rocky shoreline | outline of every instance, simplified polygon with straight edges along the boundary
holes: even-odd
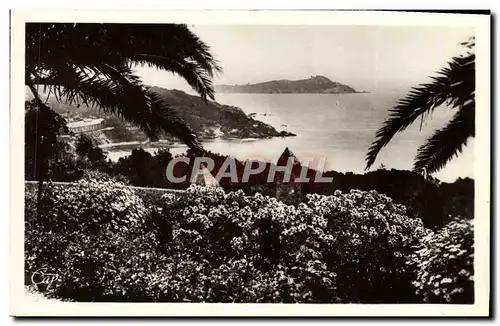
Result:
[[[158,87],[151,87],[151,90],[161,96],[165,103],[172,107],[176,112],[195,132],[201,140],[216,139],[239,139],[256,138],[261,139],[277,137],[284,137],[297,136],[293,133],[288,131],[279,131],[274,127],[254,118],[253,116],[246,114],[241,108],[210,101],[206,102],[201,101],[198,96],[194,96],[178,90],[169,90]]]

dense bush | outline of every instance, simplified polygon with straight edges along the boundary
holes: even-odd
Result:
[[[48,230],[69,231],[87,229],[95,234],[110,223],[115,230],[125,230],[139,226],[146,213],[146,209],[141,199],[130,189],[118,183],[102,179],[98,180],[81,180],[68,187],[48,184],[44,189],[45,192],[42,197],[42,209],[44,213],[41,223]]]
[[[427,232],[420,220],[406,217],[404,207],[393,203],[391,199],[375,192],[351,191],[348,195],[337,192],[331,196],[309,195],[307,201],[295,208],[263,195],[245,196],[242,191],[226,193],[219,188],[191,187],[180,199],[177,194],[165,194],[163,207],[146,210],[130,190],[110,182],[79,182],[73,189],[49,187],[44,204],[43,223],[28,223],[26,234],[26,271],[31,272],[45,266],[60,276],[53,289],[57,295],[83,301],[161,301],[262,302],[411,302],[415,300],[412,279],[414,266],[406,261],[413,248]],[[127,218],[134,223],[124,223]]]
[[[58,278],[51,286],[50,292],[60,297],[70,298],[77,301],[151,301],[160,297],[153,291],[156,287],[150,285],[149,279],[166,266],[163,255],[158,255],[153,246],[153,235],[145,232],[116,232],[110,225],[97,234],[93,234],[80,230],[69,231],[65,233],[32,229],[27,232],[26,253],[26,271],[30,274],[45,267],[48,272],[57,274]]]
[[[116,291],[121,283],[117,281],[109,285],[110,279],[115,279],[122,268],[127,269],[126,273],[133,272],[129,267],[140,252],[141,246],[148,245],[149,240],[144,230],[144,219],[148,213],[139,197],[131,190],[119,184],[104,180],[82,180],[70,187],[59,185],[46,184],[42,198],[41,215],[39,221],[33,212],[36,208],[36,192],[30,189],[26,195],[26,212],[25,269],[28,274],[43,268],[48,268],[59,275],[58,281],[53,286],[57,294],[78,299],[93,299],[101,297],[109,291]],[[141,264],[134,264],[139,268]]]
[[[308,302],[383,302],[412,300],[411,273],[405,264],[407,256],[418,241],[426,232],[420,220],[410,219],[404,215],[404,207],[393,203],[391,199],[375,192],[352,191],[348,194],[337,193],[331,196],[309,195],[306,203],[300,204],[297,208],[285,205],[274,198],[264,197],[258,194],[252,197],[245,196],[242,191],[225,193],[219,188],[191,187],[180,202],[167,194],[163,214],[173,225],[173,234],[169,254],[179,254],[183,261],[197,261],[198,275],[205,282],[194,282],[188,293],[196,294],[190,300],[207,299],[211,301]],[[211,291],[209,296],[203,292],[204,288]]]
[[[33,223],[37,223],[36,219],[37,195],[37,184],[31,183],[33,184],[25,184],[24,209],[25,222],[26,224]]]
[[[436,233],[426,236],[422,241],[421,247],[411,256],[411,264],[418,266],[418,270],[414,284],[418,293],[426,302],[439,303],[454,303],[461,304],[474,302],[474,233],[473,222],[470,220],[457,220],[450,223]]]

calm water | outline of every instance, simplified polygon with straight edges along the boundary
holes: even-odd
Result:
[[[237,106],[247,113],[256,113],[255,118],[274,126],[278,130],[286,130],[295,133],[297,137],[278,138],[259,140],[218,140],[204,143],[205,148],[212,151],[231,155],[241,159],[253,158],[275,161],[287,146],[306,165],[315,158],[326,161],[326,169],[347,172],[363,173],[365,166],[365,157],[369,146],[374,139],[375,133],[387,116],[388,111],[403,94],[377,94],[367,93],[362,94],[217,94],[217,102]],[[391,143],[381,151],[372,169],[377,169],[382,162],[387,168],[411,169],[417,148],[432,134],[435,129],[443,127],[453,115],[454,111],[447,109],[438,109],[427,121],[419,131],[420,121],[395,137]],[[473,176],[473,139],[469,143],[462,154],[449,163],[447,167],[435,175],[443,181],[453,181],[458,177]],[[128,155],[128,151],[115,151],[108,156],[115,160],[121,156]],[[180,145],[170,150],[174,153],[182,153],[187,147]]]

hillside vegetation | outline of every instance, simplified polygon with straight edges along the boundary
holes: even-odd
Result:
[[[263,138],[295,136],[295,134],[284,131],[277,131],[274,127],[246,115],[241,108],[221,104],[211,101],[203,102],[199,96],[194,96],[178,90],[170,90],[159,87],[149,87],[153,92],[159,95],[165,103],[172,107],[180,118],[184,120],[197,135],[201,139],[225,138],[226,139]],[[79,105],[58,102],[54,97],[44,93],[44,98],[48,98],[47,104],[59,114],[65,116],[69,114],[83,118],[94,117],[105,118],[105,125],[114,129],[104,131],[105,136],[113,142],[142,141],[147,139],[146,135],[138,128],[126,122],[121,118],[90,107],[84,104]],[[32,100],[32,95],[27,92],[25,100]],[[161,138],[174,140],[171,136],[165,134]]]

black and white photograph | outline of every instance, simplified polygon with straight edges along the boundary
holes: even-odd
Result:
[[[36,12],[12,11],[11,89],[12,163],[11,193],[17,204],[11,214],[15,276],[14,315],[234,315],[374,315],[414,315],[485,316],[489,315],[490,132],[489,73],[490,39],[489,14],[385,12],[128,12]]]

